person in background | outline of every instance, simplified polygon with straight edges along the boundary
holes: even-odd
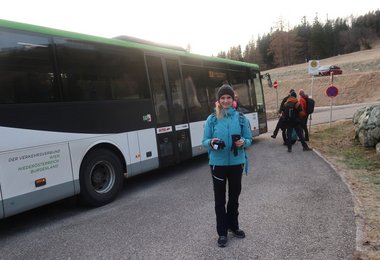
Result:
[[[236,91],[234,93],[234,100],[232,106],[234,108],[237,110],[239,110],[238,95]]]
[[[275,139],[278,133],[278,132],[280,128],[282,132],[283,144],[286,145],[287,145],[286,128],[286,126],[284,120],[284,116],[283,112],[285,107],[285,104],[291,93],[296,91],[294,89],[290,89],[289,94],[285,97],[283,99],[280,105],[278,112],[280,116],[275,129],[271,137]]]
[[[235,95],[231,86],[227,84],[223,84],[217,91],[217,100],[215,109],[215,113],[208,116],[205,124],[203,140],[203,146],[207,148],[209,153],[209,162],[213,184],[215,201],[216,227],[219,236],[217,242],[219,247],[225,247],[227,243],[227,235],[228,231],[232,232],[233,236],[240,238],[245,238],[245,232],[239,228],[238,216],[239,198],[241,191],[241,187],[242,173],[247,159],[245,149],[251,145],[252,141],[252,133],[250,128],[248,119],[241,113],[235,110],[232,106]],[[228,182],[228,200],[226,208],[226,186]]]
[[[303,147],[303,151],[308,151],[312,150],[312,149],[308,147],[307,143],[305,142],[300,124],[300,118],[302,118],[304,113],[300,104],[297,99],[297,94],[294,92],[292,92],[286,102],[284,110],[286,126],[287,136],[287,142],[288,152],[292,152],[292,133],[294,129]]]
[[[308,118],[309,116],[306,111],[307,111],[307,101],[308,95],[306,94],[305,93],[303,89],[300,89],[299,92],[299,102],[302,107],[302,108],[305,113],[305,114],[300,120],[301,127],[304,133],[304,137],[305,141],[309,141],[309,134],[308,130],[307,125]]]

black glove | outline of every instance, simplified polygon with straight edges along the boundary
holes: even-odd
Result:
[[[232,135],[231,138],[232,138],[232,142],[231,151],[233,151],[234,156],[237,156],[238,154],[238,148],[235,143],[237,141],[241,139],[241,136],[239,135]]]

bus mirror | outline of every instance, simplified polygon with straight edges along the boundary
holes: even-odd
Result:
[[[273,86],[273,84],[270,77],[268,79],[267,77],[267,82],[269,87],[272,88]]]
[[[266,78],[267,80],[268,87],[272,88],[273,86],[273,84],[269,73],[267,73],[263,75],[263,78]]]

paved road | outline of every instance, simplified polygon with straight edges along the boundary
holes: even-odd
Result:
[[[356,110],[367,105],[380,105],[380,102],[372,102],[374,103],[360,104],[362,103],[337,106],[332,106],[331,110],[330,106],[324,107],[317,107],[314,114],[312,114],[312,124],[317,124],[326,123],[330,122],[330,116],[332,122],[339,120],[344,119],[352,118]],[[272,120],[268,122],[268,128],[271,133],[275,127],[275,125],[277,122],[276,120]]]
[[[246,231],[247,237],[242,240],[230,237],[228,247],[222,249],[216,246],[215,218],[214,214],[212,185],[206,158],[200,157],[176,167],[150,173],[127,180],[123,192],[114,203],[95,209],[86,209],[79,206],[74,199],[69,199],[0,221],[0,259],[277,259],[349,259],[355,248],[356,229],[352,198],[348,189],[331,167],[314,152],[303,152],[299,143],[295,146],[292,153],[287,153],[280,139],[274,140],[267,134],[255,139],[253,146],[249,149],[250,169],[249,176],[243,176],[243,189],[241,197],[240,219],[241,227]]]

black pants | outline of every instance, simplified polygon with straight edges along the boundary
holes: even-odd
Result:
[[[307,125],[308,117],[305,118],[300,120],[301,126],[302,129],[304,133],[304,137],[305,141],[309,141],[309,136],[308,129]]]
[[[308,147],[308,146],[305,141],[302,131],[301,127],[298,125],[288,125],[287,130],[287,145],[289,150],[291,150],[292,146],[292,137],[291,139],[293,129],[295,130],[298,137],[304,148]]]
[[[217,232],[219,236],[226,236],[228,229],[235,230],[239,229],[238,218],[239,213],[238,210],[239,204],[238,200],[241,192],[241,182],[243,169],[243,165],[235,165],[231,166],[211,166],[211,170],[213,182],[215,201],[215,207],[217,228]],[[227,210],[226,208],[226,183],[228,183],[228,197]]]
[[[281,129],[282,133],[282,137],[285,144],[287,142],[286,131],[286,127],[284,119],[281,117],[280,117],[276,125],[276,127],[273,133],[273,136],[276,137],[278,133],[279,129]]]

